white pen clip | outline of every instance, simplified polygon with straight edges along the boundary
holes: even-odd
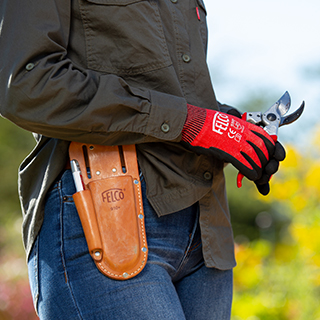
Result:
[[[77,192],[82,191],[85,189],[84,183],[83,181],[81,172],[78,161],[76,160],[72,160],[70,161],[73,178],[75,184],[76,190]]]

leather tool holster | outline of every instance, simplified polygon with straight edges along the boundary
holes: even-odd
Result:
[[[148,249],[144,221],[144,216],[141,191],[141,187],[135,145],[115,146],[106,146],[86,144],[71,142],[69,150],[70,160],[77,160],[82,174],[85,190],[75,193],[73,197],[84,231],[90,254],[99,270],[108,277],[120,280],[130,279],[142,271],[147,261]]]

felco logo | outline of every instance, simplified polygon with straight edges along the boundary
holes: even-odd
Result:
[[[214,116],[212,126],[212,131],[213,131],[221,135],[226,131],[227,131],[229,125],[229,121],[230,121],[228,116],[224,114],[220,113],[217,112]]]
[[[212,131],[213,131],[221,135],[225,132],[227,132],[229,138],[234,140],[239,143],[240,142],[242,137],[242,133],[244,132],[244,126],[239,122],[232,118],[231,119],[231,124],[230,122],[230,118],[226,115],[222,113],[217,112],[214,116],[212,126]]]
[[[103,192],[102,195],[103,202],[113,203],[118,202],[124,199],[125,198],[125,194],[124,192],[125,190],[118,188],[112,188],[114,189],[109,189]]]

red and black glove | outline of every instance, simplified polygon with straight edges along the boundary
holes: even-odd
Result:
[[[264,169],[262,175],[260,179],[254,181],[258,190],[262,195],[266,195],[270,192],[270,188],[269,181],[272,175],[278,171],[279,166],[279,162],[284,160],[286,156],[286,153],[284,147],[277,141],[275,144],[275,149],[272,157],[267,164]]]
[[[250,180],[257,181],[262,178],[265,168],[271,158],[273,157],[275,149],[275,143],[271,137],[262,128],[231,115],[213,110],[205,109],[188,105],[188,113],[186,121],[182,131],[182,141],[201,153],[207,153],[212,154],[224,161],[229,162],[235,166],[240,172]]]
[[[266,195],[270,192],[270,188],[269,181],[272,175],[276,173],[278,170],[279,166],[279,162],[284,160],[286,156],[286,152],[283,146],[277,141],[275,144],[275,150],[273,155],[264,169],[262,175],[260,179],[254,181],[255,184],[258,190],[262,195]],[[236,109],[232,107],[224,105],[221,105],[220,110],[222,112],[226,113],[230,115],[233,115],[239,118],[242,118],[242,114]]]

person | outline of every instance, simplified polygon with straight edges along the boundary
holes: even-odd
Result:
[[[241,120],[235,109],[217,102],[210,78],[206,60],[207,40],[206,10],[203,0],[161,0],[157,1],[137,0],[48,0],[36,1],[2,0],[0,7],[0,111],[2,116],[34,134],[36,146],[19,167],[19,191],[23,214],[23,241],[27,256],[30,284],[36,310],[41,320],[50,319],[220,319],[229,319],[232,301],[232,270],[235,265],[233,236],[226,196],[223,169],[228,161],[250,180],[254,181],[263,195],[269,192],[268,180],[284,157],[284,150],[280,143],[275,143],[263,129]],[[147,265],[136,277],[123,281],[114,280],[100,273],[90,256],[79,218],[72,197],[75,192],[71,171],[67,168],[69,141],[102,145],[118,145],[135,144],[141,173],[143,202],[149,254]]]

